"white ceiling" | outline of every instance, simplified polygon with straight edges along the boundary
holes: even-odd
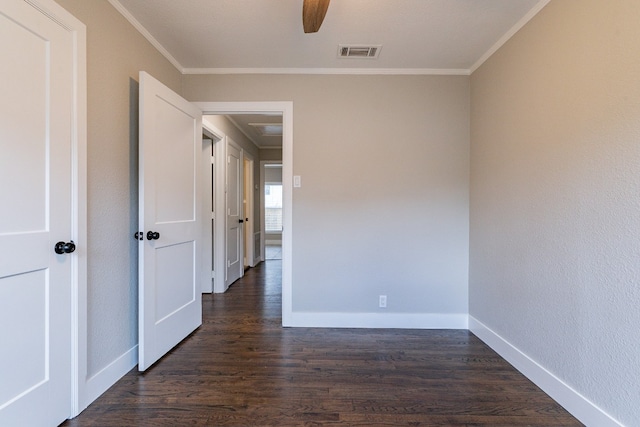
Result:
[[[304,34],[302,26],[302,0],[108,0],[148,37],[183,73],[276,72],[337,73],[456,74],[469,74],[550,0],[333,0],[318,34]],[[337,57],[338,44],[366,44],[383,45],[378,59],[346,59]]]
[[[455,74],[468,75],[551,0],[332,0],[319,33],[304,34],[302,24],[302,0],[108,0],[183,73],[329,73],[352,74]],[[259,148],[281,147],[281,137],[262,137],[246,123],[279,122],[280,116],[228,116]],[[378,59],[337,58],[338,46],[342,44],[382,45]]]
[[[267,136],[261,135],[259,131],[253,126],[249,125],[252,123],[258,123],[265,124],[269,123],[276,124],[282,124],[282,115],[242,114],[236,114],[225,116],[229,119],[257,146],[262,149],[271,148],[282,148],[282,135],[272,136]]]

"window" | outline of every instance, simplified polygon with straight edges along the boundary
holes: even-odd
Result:
[[[282,184],[265,184],[265,232],[282,232]]]

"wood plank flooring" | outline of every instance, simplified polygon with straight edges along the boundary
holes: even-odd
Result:
[[[582,425],[471,333],[464,330],[392,330],[281,328],[281,262],[267,261],[250,270],[224,294],[203,295],[204,324],[143,375],[132,370],[75,419],[65,422],[63,426],[295,426],[502,426],[578,426]]]

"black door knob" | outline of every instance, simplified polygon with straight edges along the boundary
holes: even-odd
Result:
[[[239,223],[244,223],[244,220],[243,219],[239,219]]]
[[[147,234],[147,239],[150,240],[155,240],[159,239],[160,235],[159,232],[157,232],[149,231]]]
[[[64,242],[60,241],[55,244],[54,249],[55,253],[59,254],[70,253],[74,252],[76,248],[76,246],[73,241],[68,242]]]

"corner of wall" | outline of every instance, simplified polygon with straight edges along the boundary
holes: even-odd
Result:
[[[81,410],[83,410],[99,397],[125,375],[138,364],[138,345],[135,345],[96,374],[86,380],[84,396],[83,395]]]
[[[511,364],[519,371],[579,420],[588,426],[609,427],[621,427],[621,424],[597,406],[519,349],[478,320],[470,315],[469,320],[469,330]]]

